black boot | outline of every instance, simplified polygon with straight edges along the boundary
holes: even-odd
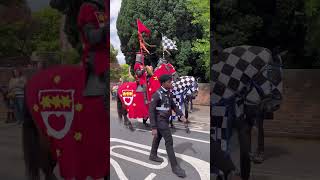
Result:
[[[264,153],[262,152],[258,152],[253,156],[253,160],[252,161],[257,164],[259,164],[263,163],[264,159]]]
[[[145,123],[147,122],[147,119],[143,119],[143,125],[144,123],[145,127],[149,127],[149,124]]]
[[[164,160],[156,155],[150,155],[149,158],[149,160],[162,163],[163,161]]]
[[[185,178],[186,176],[185,172],[180,166],[176,166],[172,168],[172,172],[178,176],[178,177]]]

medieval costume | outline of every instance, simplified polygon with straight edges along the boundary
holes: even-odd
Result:
[[[107,71],[109,63],[109,46],[107,40],[109,33],[108,31],[109,29],[107,17],[105,17],[104,9],[105,9],[103,0],[89,0],[82,5],[79,13],[78,20],[78,25],[80,30],[81,40],[83,45],[82,62],[85,66],[87,71],[87,80],[85,89],[83,93],[84,96],[100,96],[104,95],[107,102],[109,94],[106,87],[110,84],[106,82],[107,78]]]

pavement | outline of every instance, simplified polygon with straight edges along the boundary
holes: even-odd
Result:
[[[131,131],[123,125],[123,121],[119,121],[116,112],[114,100],[111,104],[111,147],[111,180],[125,179],[135,180],[168,179],[172,180],[181,179],[172,173],[170,164],[166,153],[164,140],[161,140],[158,152],[158,155],[164,159],[164,163],[157,163],[153,162],[148,159],[151,149],[152,137],[150,129],[143,126],[141,119],[136,120],[132,120],[135,130],[136,131]],[[204,111],[209,111],[209,107],[205,107],[195,106],[194,112],[190,114],[190,119],[191,123],[189,127],[191,132],[188,135],[185,131],[184,127],[181,123],[175,122],[176,130],[173,130],[174,149],[180,166],[186,171],[186,180],[209,180],[210,163],[209,165],[210,157],[209,120],[209,113]]]
[[[319,180],[320,178],[319,164],[320,160],[320,140],[309,140],[303,139],[285,138],[265,137],[265,161],[261,164],[256,164],[252,163],[251,176],[250,180]],[[233,159],[239,168],[239,145],[237,140],[237,136],[235,133],[232,143],[234,148],[232,154]],[[253,145],[252,150],[255,150],[257,146],[257,134],[255,130],[253,130],[253,134],[252,141]]]

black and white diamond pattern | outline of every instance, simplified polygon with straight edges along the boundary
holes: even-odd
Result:
[[[211,128],[213,133],[211,135],[212,139],[220,144],[223,151],[228,151],[228,140],[229,138],[228,133],[232,127],[228,127],[234,120],[242,120],[244,117],[244,105],[246,100],[234,95],[251,89],[246,98],[259,99],[260,96],[256,89],[252,90],[250,86],[253,82],[261,88],[264,94],[277,93],[282,93],[282,77],[281,70],[277,69],[273,69],[270,73],[267,69],[272,60],[272,53],[267,49],[262,47],[250,46],[238,46],[225,49],[219,54],[218,58],[214,59],[211,71]]]
[[[171,50],[173,49],[178,50],[176,44],[176,43],[177,42],[173,41],[165,36],[163,36],[162,39],[162,45],[164,50],[168,50],[167,49]]]
[[[183,109],[181,102],[183,102],[183,100],[185,100],[187,95],[191,95],[193,92],[197,92],[198,90],[198,88],[197,83],[195,78],[191,76],[182,76],[178,78],[177,81],[173,82],[173,90],[172,88],[173,99],[177,106],[179,106],[179,109]]]

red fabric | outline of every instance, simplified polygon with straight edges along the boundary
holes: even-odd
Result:
[[[145,32],[147,36],[149,36],[151,32],[138,18],[137,20],[138,32],[142,33]]]
[[[58,160],[61,176],[67,179],[75,178],[80,180],[84,180],[88,175],[96,179],[109,175],[110,143],[108,140],[110,138],[109,131],[109,117],[108,113],[104,108],[103,97],[83,97],[82,94],[85,84],[85,72],[83,68],[78,66],[60,66],[44,70],[32,77],[27,86],[26,91],[26,96],[27,104],[37,125],[45,136],[49,139],[53,156]],[[61,138],[48,134],[49,126],[58,131],[66,127],[67,121],[71,122],[70,129],[67,129],[66,134]],[[63,97],[71,101],[62,101]],[[57,150],[60,151],[60,156],[57,156]],[[79,141],[76,140],[77,135],[80,136]],[[46,118],[45,113],[51,114]],[[46,125],[46,120],[50,126]],[[58,114],[62,111],[62,115]],[[67,118],[69,114],[71,118]],[[74,93],[72,97],[72,90]]]
[[[171,75],[175,73],[176,72],[174,66],[173,68],[172,64],[168,63],[169,64],[164,64],[160,65],[160,67],[156,69],[153,75],[149,80],[148,95],[148,96],[150,100],[152,96],[161,86],[161,85],[159,81],[160,77],[165,74],[169,74]]]
[[[167,63],[169,64],[161,64],[160,67],[155,70],[154,75],[155,76],[159,78],[160,78],[161,75],[168,74],[172,75],[173,74],[176,72],[175,68],[171,65],[173,64]]]
[[[124,105],[125,105],[125,109],[127,110],[129,119],[130,118],[144,118],[149,116],[148,111],[148,104],[147,106],[144,102],[144,97],[143,93],[137,92],[136,93],[137,85],[135,82],[126,82],[128,83],[124,83],[118,87],[118,96],[121,97],[121,100]]]
[[[149,80],[148,96],[150,102],[152,96],[161,86],[161,85],[157,76],[153,75]]]
[[[109,19],[110,18],[105,16],[104,20],[99,23],[98,16],[96,15],[103,13],[109,17],[108,13],[100,12],[97,9],[93,4],[89,3],[85,3],[81,6],[80,11],[78,17],[78,25],[80,29],[80,32],[81,40],[83,44],[83,49],[82,60],[85,65],[85,62],[88,56],[89,50],[95,52],[95,57],[94,61],[95,73],[100,74],[104,73],[109,67],[109,56],[110,58],[109,51],[109,46],[110,37],[111,36],[107,35],[107,46],[105,43],[106,41],[101,41],[101,43],[95,44],[90,44],[84,33],[83,28],[85,25],[90,24],[94,25],[97,29],[109,20]]]
[[[138,80],[140,85],[146,85],[147,72],[145,71],[142,76],[138,77],[136,75],[136,80]],[[138,70],[143,70],[144,68],[144,64],[142,64],[138,62],[136,62],[134,66],[134,72],[136,72]]]

